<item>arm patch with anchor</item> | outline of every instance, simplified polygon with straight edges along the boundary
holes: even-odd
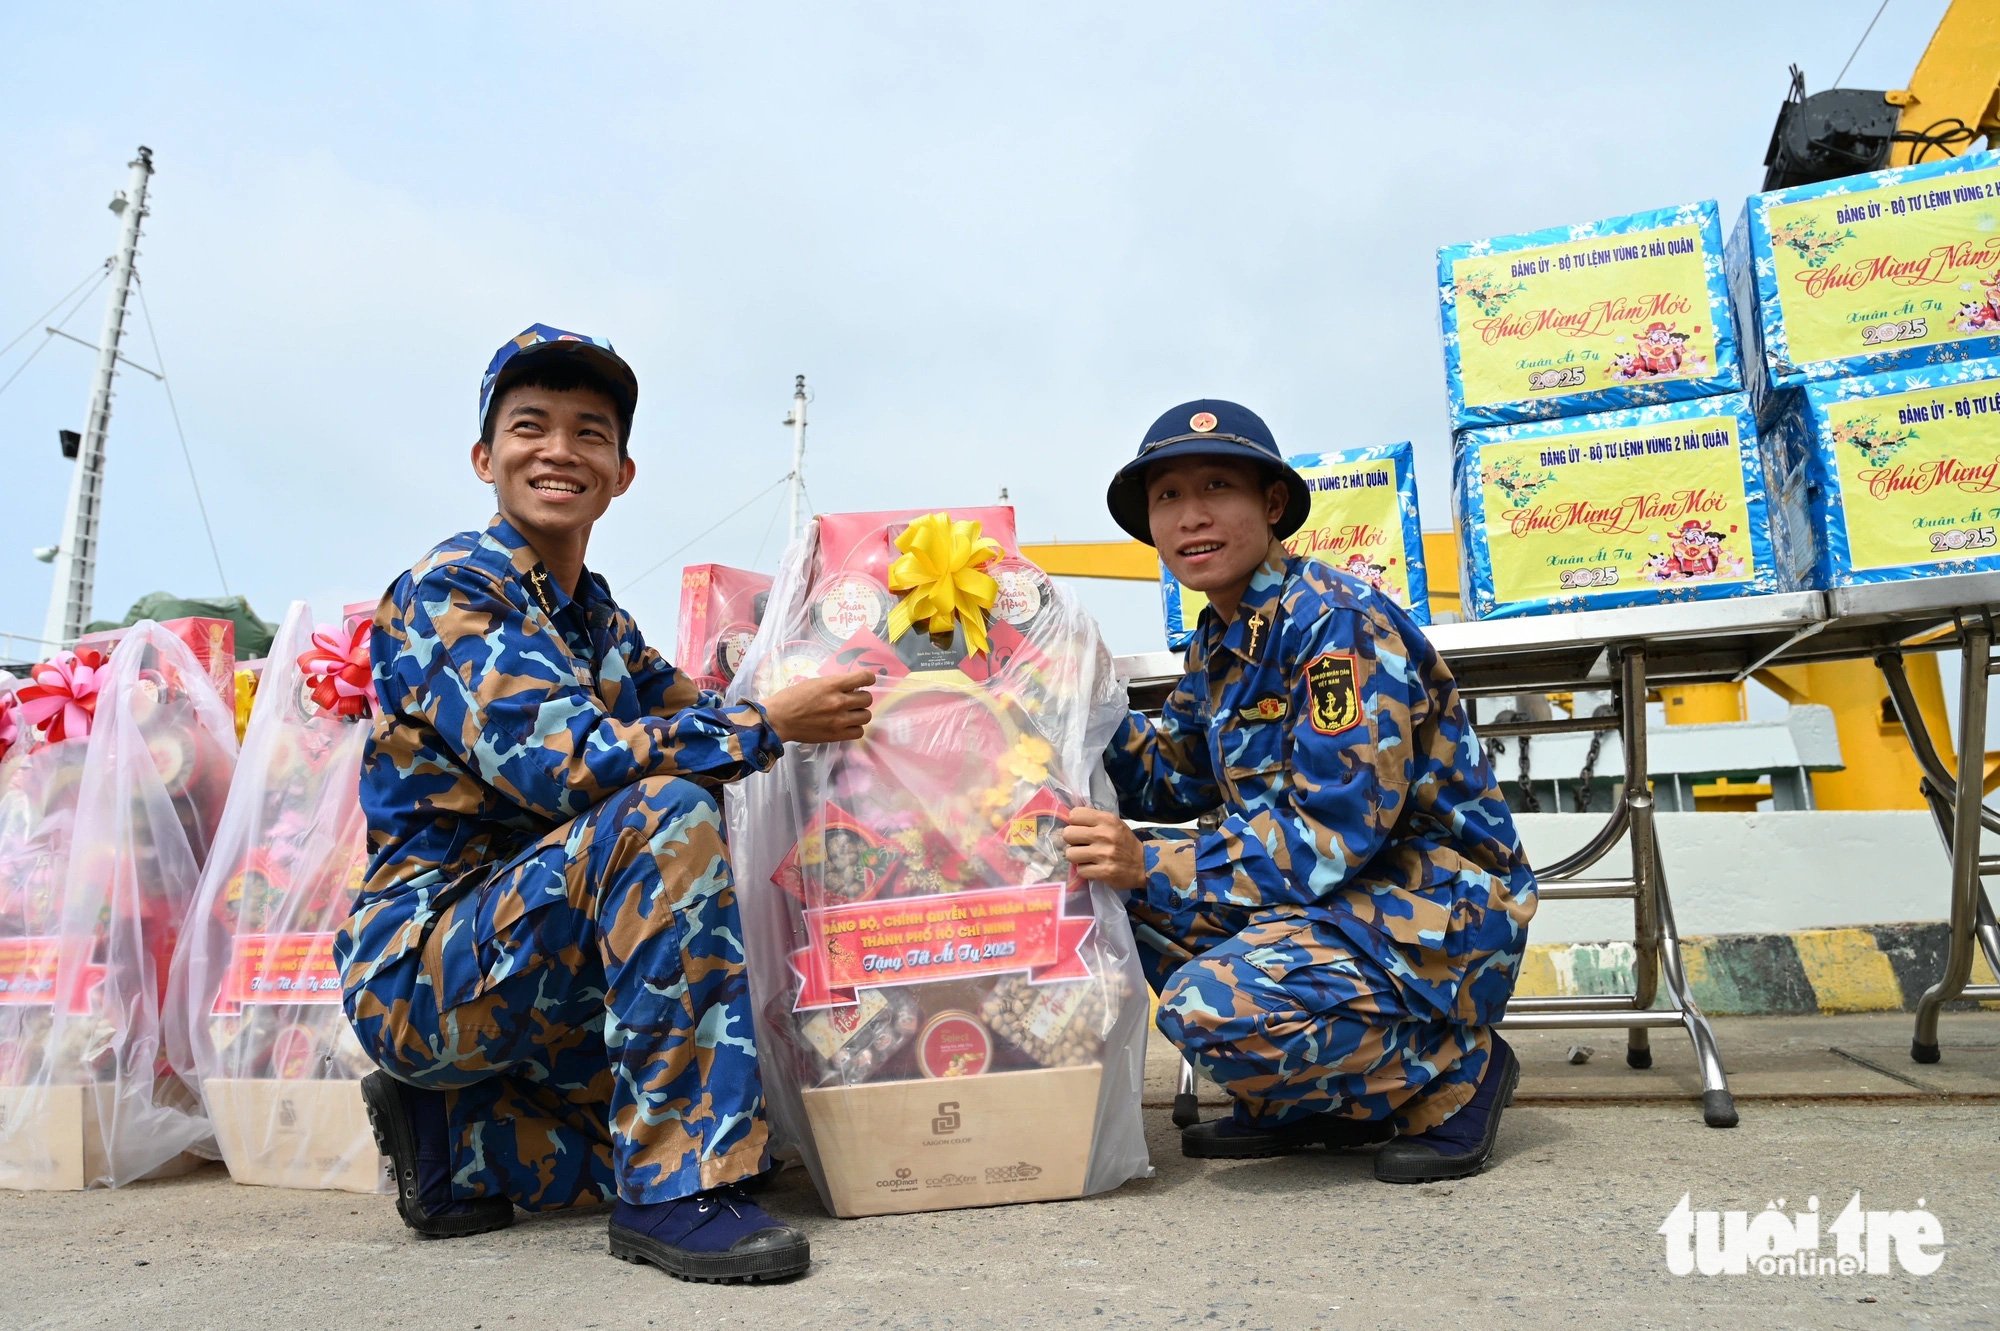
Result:
[[[1314,730],[1325,735],[1340,735],[1360,723],[1361,717],[1358,690],[1358,657],[1347,652],[1323,652],[1312,659],[1306,667],[1306,677],[1310,706],[1310,721]]]

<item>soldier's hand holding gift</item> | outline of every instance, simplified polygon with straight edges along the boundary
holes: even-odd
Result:
[[[875,673],[866,669],[838,675],[807,679],[784,688],[764,702],[767,719],[780,738],[789,743],[830,743],[860,739],[871,718],[872,699],[866,690],[877,681]]]
[[[1130,827],[1116,814],[1078,804],[1069,812],[1063,836],[1068,861],[1077,874],[1087,881],[1100,882],[1117,890],[1136,891],[1145,887],[1146,872],[1142,845]]]

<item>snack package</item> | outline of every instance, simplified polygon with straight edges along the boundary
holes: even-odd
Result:
[[[1069,807],[1084,799],[1115,806],[1099,758],[1127,705],[1093,621],[1015,547],[1010,509],[823,516],[784,559],[764,622],[730,696],[761,699],[801,677],[865,667],[879,672],[868,736],[850,745],[794,746],[774,769],[729,789],[730,836],[758,1013],[761,1062],[775,1136],[800,1151],[829,1210],[844,1216],[1071,1197],[1106,1190],[1149,1171],[1138,1111],[1148,1004],[1120,895],[1070,877],[1059,834]]]
[[[716,564],[688,565],[683,571],[675,666],[691,676],[703,690],[722,691],[733,680],[764,616],[772,581],[769,576]]]
[[[1313,496],[1307,522],[1283,544],[1291,554],[1314,558],[1366,583],[1408,609],[1419,624],[1429,623],[1428,590],[1412,447],[1407,441],[1388,445],[1292,457],[1288,460],[1305,480]],[[1175,651],[1187,647],[1207,599],[1202,593],[1182,587],[1163,566],[1161,575],[1168,643]]]
[[[357,1081],[373,1068],[344,1019],[332,941],[366,869],[366,827],[358,797],[358,775],[373,710],[366,617],[318,628],[308,605],[298,601],[284,618],[265,667],[227,806],[175,956],[168,1001],[170,1054],[175,1068],[201,1091],[224,1161],[238,1182],[369,1192],[388,1191],[389,1181],[369,1129]]]
[[[1769,420],[1781,391],[1820,381],[2000,356],[2000,153],[1982,152],[1753,195],[1736,223],[1727,250],[1728,280],[1745,340],[1746,384],[1762,420]]]
[[[1454,463],[1454,505],[1460,529],[1466,614],[1479,618],[1750,595],[1792,589],[1776,557],[1757,432],[1745,394],[1650,408],[1468,432],[1460,437]]]
[[[1816,587],[1827,588],[2000,568],[2000,462],[1994,441],[2000,428],[2000,358],[1823,382],[1780,394],[1774,422],[1765,428],[1767,471],[1800,495],[1796,505],[1787,505],[1786,541],[1780,553]]]
[[[1741,390],[1743,386],[1736,333],[1724,271],[1724,248],[1718,203],[1705,202],[1444,247],[1438,253],[1439,299],[1451,420],[1454,430],[1624,409]]]
[[[212,1152],[208,1123],[195,1092],[168,1064],[163,1041],[162,1002],[175,946],[222,812],[237,755],[232,711],[186,644],[162,626],[145,621],[122,633],[103,674],[77,793],[56,933],[55,975],[47,1034],[36,1067],[22,1078],[0,1131],[0,1182],[13,1186],[119,1186],[181,1164],[185,1152]],[[83,1161],[64,1183],[34,1172],[34,1163],[69,1153]]]

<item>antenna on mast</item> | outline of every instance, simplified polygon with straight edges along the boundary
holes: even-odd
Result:
[[[77,451],[60,544],[53,551],[54,579],[42,637],[52,644],[68,645],[81,635],[91,613],[108,428],[119,353],[133,277],[136,248],[147,212],[147,193],[153,166],[151,150],[143,145],[130,165],[132,173],[127,189],[117,194],[108,206],[122,221],[120,246],[114,261],[112,289],[98,346],[99,360],[88,413]]]
[[[789,482],[789,516],[788,539],[796,539],[801,533],[802,502],[804,497],[803,460],[805,446],[806,410],[808,399],[804,374],[796,375],[792,410],[782,423],[793,430],[793,459]]]

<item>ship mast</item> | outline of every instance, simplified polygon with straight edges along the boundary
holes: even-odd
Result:
[[[105,463],[105,450],[114,386],[142,224],[146,216],[149,179],[154,170],[150,148],[141,146],[130,166],[133,171],[127,189],[114,197],[109,208],[122,219],[120,246],[114,262],[112,289],[98,346],[99,359],[88,412],[73,471],[62,534],[54,559],[54,580],[42,637],[52,644],[68,645],[80,636],[91,615]]]
[[[796,375],[792,410],[782,423],[793,430],[793,457],[789,483],[789,515],[788,540],[795,539],[801,534],[801,515],[804,492],[803,461],[805,447],[806,413],[808,398],[804,374]]]

